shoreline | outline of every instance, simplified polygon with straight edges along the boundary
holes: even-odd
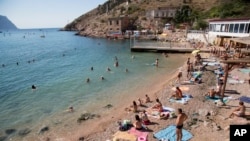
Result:
[[[178,70],[173,71],[168,79],[159,83],[157,87],[153,90],[151,92],[149,96],[154,101],[155,96],[159,97],[163,104],[163,105],[168,106],[174,108],[182,108],[189,117],[187,121],[184,125],[184,129],[190,131],[193,136],[192,141],[201,141],[199,140],[214,141],[229,140],[229,131],[228,129],[230,124],[239,124],[248,123],[250,122],[239,120],[236,118],[232,120],[225,120],[226,118],[237,105],[238,101],[236,100],[231,100],[228,102],[226,107],[216,105],[212,102],[205,100],[204,95],[211,87],[215,86],[215,75],[211,72],[204,72],[203,84],[193,85],[188,85],[190,89],[187,93],[191,93],[194,99],[190,101],[185,105],[177,103],[171,103],[166,99],[172,90],[168,89],[172,87],[170,85],[171,81],[175,80]],[[82,136],[89,141],[102,140],[112,140],[112,135],[117,131],[119,131],[116,122],[118,120],[129,119],[134,121],[134,113],[126,114],[121,107],[115,110],[122,112],[118,117],[103,124],[102,125],[103,129],[99,131],[95,130],[95,131],[85,136],[83,136],[84,130],[80,131],[80,133],[75,137],[70,140],[78,140],[80,134]],[[147,127],[154,131],[149,133],[148,138],[149,141],[156,140],[152,134],[167,126],[175,123],[175,119],[162,120],[158,120],[150,118],[151,121],[159,123],[156,125],[150,125]],[[227,89],[241,90],[250,89],[245,85],[249,84],[239,85],[241,86],[227,84],[226,90]],[[186,123],[191,123],[194,119],[193,115],[196,113],[200,114],[197,118],[200,123],[198,123],[194,126],[190,126]],[[232,71],[232,75],[239,75],[242,80],[247,74],[238,74],[238,69],[235,69]],[[207,112],[213,115],[207,116],[203,114]],[[141,97],[143,94],[135,96],[136,97]],[[247,93],[242,92],[243,95],[247,95]],[[230,93],[225,95],[231,97]],[[180,67],[185,68],[185,64]],[[183,75],[185,79],[185,71]],[[231,107],[230,105],[236,105]],[[250,107],[246,108],[249,109]]]
[[[233,123],[246,123],[246,121],[238,120],[224,120],[237,105],[238,100],[231,100],[227,103],[228,107],[219,106],[215,105],[212,101],[208,101],[204,98],[204,94],[208,91],[208,89],[215,86],[215,75],[210,71],[204,72],[203,84],[189,85],[183,85],[189,87],[189,91],[185,93],[191,94],[194,98],[184,105],[179,103],[172,103],[168,101],[168,99],[172,91],[171,88],[174,87],[170,84],[175,80],[178,72],[178,68],[182,68],[183,74],[182,80],[186,79],[185,65],[185,61],[184,64],[171,72],[161,77],[160,76],[160,80],[155,80],[151,88],[146,88],[136,91],[133,96],[125,97],[123,102],[109,109],[105,109],[100,118],[95,118],[90,120],[84,121],[82,124],[72,123],[72,126],[64,124],[64,127],[66,127],[65,131],[61,132],[57,130],[53,131],[46,132],[38,137],[42,140],[47,141],[48,137],[50,140],[71,141],[77,141],[80,137],[84,137],[84,140],[91,141],[95,141],[112,140],[112,135],[119,131],[117,121],[128,119],[134,122],[134,115],[139,113],[126,112],[124,109],[130,105],[131,105],[132,101],[140,98],[144,98],[145,94],[147,93],[153,102],[157,96],[164,105],[175,109],[181,107],[188,116],[188,120],[184,123],[184,129],[188,130],[193,136],[192,141],[198,141],[202,140],[207,141],[213,140],[214,141],[219,141],[229,139],[229,133],[228,126]],[[160,120],[156,119],[150,118],[151,121],[157,123],[156,125],[149,125],[148,128],[153,132],[149,132],[148,139],[149,141],[156,140],[153,136],[153,134],[163,128],[175,123],[175,119]],[[226,89],[238,90],[241,94],[246,95],[249,88],[245,85],[249,85],[247,84],[233,85],[227,84]],[[239,75],[239,78],[242,79],[246,77],[246,74],[238,74],[238,69],[234,69],[231,73],[231,75]],[[193,122],[193,118],[199,119],[195,126],[189,126],[188,122],[189,123]],[[215,113],[215,115],[205,116],[204,113]],[[35,136],[32,137],[27,140],[36,140]],[[148,108],[155,102],[147,104]],[[194,117],[196,113],[198,113],[198,116]],[[235,98],[238,96],[231,95]],[[139,109],[143,109],[143,107],[139,107]],[[246,106],[250,106],[248,103]],[[67,116],[71,116],[68,113]],[[225,94],[230,96],[230,94]],[[107,113],[104,112],[107,110]],[[250,107],[246,108],[249,109]]]
[[[175,75],[176,72],[181,65],[176,67],[176,69],[171,71],[162,77],[161,75],[149,84],[147,84],[153,86],[151,87],[145,86],[141,89],[136,90],[133,94],[134,96],[125,97],[127,98],[123,102],[118,105],[113,105],[113,107],[109,109],[103,109],[103,113],[100,118],[96,118],[82,122],[81,124],[78,124],[75,119],[71,125],[69,121],[73,118],[71,116],[75,117],[79,117],[79,108],[76,113],[62,113],[58,116],[63,116],[63,119],[66,119],[66,121],[60,120],[52,116],[52,122],[47,119],[39,124],[32,128],[32,132],[23,138],[18,136],[17,139],[25,139],[29,141],[37,140],[38,138],[45,141],[48,137],[52,140],[60,139],[69,140],[78,140],[78,138],[82,136],[86,138],[88,137],[93,138],[91,137],[97,133],[102,133],[107,130],[106,128],[113,123],[114,126],[117,126],[116,121],[127,117],[131,116],[131,120],[133,119],[133,115],[126,113],[124,109],[129,106],[132,100],[137,100],[137,97],[144,98],[145,94],[147,93],[153,101],[155,98],[155,93],[157,96],[161,96],[160,91],[165,87],[167,82],[171,80]],[[41,129],[41,125],[49,125],[50,128],[48,132],[43,132],[45,133],[37,135],[37,129]],[[123,97],[117,96],[121,99],[125,99]],[[163,67],[159,69],[164,69]],[[90,127],[92,128],[87,128]]]

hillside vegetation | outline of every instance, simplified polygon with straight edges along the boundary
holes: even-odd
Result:
[[[139,29],[147,29],[149,25],[154,25],[155,21],[151,19],[146,18],[146,11],[156,9],[159,7],[178,7],[179,9],[176,15],[173,19],[168,18],[162,19],[157,19],[157,27],[163,27],[166,22],[170,22],[177,26],[182,23],[188,23],[191,27],[195,29],[206,28],[207,24],[207,19],[218,18],[236,18],[249,17],[250,13],[250,9],[248,8],[250,5],[250,0],[127,0],[109,0],[103,4],[98,6],[94,9],[82,15],[69,24],[64,27],[64,30],[71,30],[79,31],[78,35],[104,37],[107,31],[108,19],[111,18],[127,15],[136,19],[135,26]]]

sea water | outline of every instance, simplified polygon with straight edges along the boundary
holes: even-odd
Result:
[[[113,40],[90,38],[75,36],[75,32],[70,32],[58,31],[58,29],[31,29],[29,30],[7,31],[0,33],[0,131],[3,136],[6,129],[14,129],[19,130],[25,127],[31,128],[36,126],[47,120],[58,115],[70,106],[72,106],[79,111],[91,110],[97,112],[102,112],[102,107],[110,103],[113,105],[120,102],[125,98],[133,94],[134,91],[150,86],[154,79],[171,73],[183,64],[183,61],[187,59],[188,55],[182,54],[171,54],[167,59],[161,53],[154,53],[130,52],[130,40]],[[153,64],[156,58],[159,58],[159,66],[157,69]],[[114,67],[114,63],[116,56],[119,63],[119,67]],[[32,84],[36,86],[36,90],[31,89]],[[90,78],[90,82],[86,83],[86,78]],[[105,71],[109,67],[112,71]],[[101,80],[102,75],[105,79]],[[93,67],[93,71],[89,68]],[[128,72],[124,71],[128,68]]]

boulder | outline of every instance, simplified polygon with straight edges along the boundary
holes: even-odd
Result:
[[[42,127],[39,131],[39,134],[44,133],[44,132],[49,130],[49,127],[47,126]]]
[[[19,137],[20,136],[24,136],[30,133],[32,131],[30,129],[26,128],[21,130],[18,132]]]
[[[0,141],[5,141],[7,138],[7,136],[0,136]]]
[[[17,131],[15,130],[17,129],[6,129],[5,132],[8,136],[9,135]]]

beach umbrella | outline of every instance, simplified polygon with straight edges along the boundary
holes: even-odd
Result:
[[[189,87],[185,86],[180,86],[178,87],[182,90],[180,91],[189,91]],[[174,87],[170,90],[176,91],[176,87]]]
[[[196,50],[192,51],[193,56],[194,55],[198,53],[199,52],[201,51],[199,50]]]

